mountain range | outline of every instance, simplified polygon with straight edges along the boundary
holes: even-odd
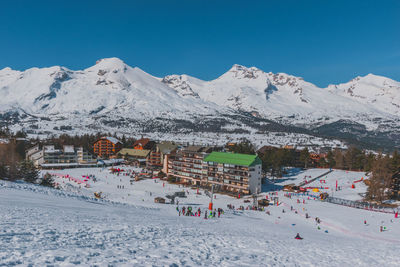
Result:
[[[53,133],[67,130],[84,131],[99,131],[103,128],[118,132],[144,133],[157,131],[186,133],[196,132],[267,133],[272,131],[293,132],[343,139],[349,142],[373,148],[394,148],[400,146],[400,115],[400,82],[384,77],[371,74],[355,78],[349,82],[321,88],[298,77],[282,73],[265,72],[255,67],[236,65],[215,80],[205,81],[186,75],[169,75],[165,77],[155,77],[136,67],[130,67],[117,57],[98,60],[95,65],[86,69],[77,71],[57,66],[46,68],[33,68],[23,71],[19,71],[8,68],[0,70],[0,118],[2,122],[17,129],[22,128],[27,131],[36,132],[40,129]]]

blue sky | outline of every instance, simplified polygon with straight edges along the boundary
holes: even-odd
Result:
[[[202,0],[170,1],[134,1],[124,0],[102,1],[66,1],[30,1],[16,0],[12,1],[2,1],[0,9],[0,69],[8,66],[14,69],[22,70],[36,66],[40,67],[60,65],[76,70],[86,68],[94,64],[97,59],[108,57],[118,57],[131,66],[137,66],[156,76],[185,73],[205,80],[214,79],[226,71],[235,63],[247,66],[255,66],[265,71],[283,72],[299,76],[320,86],[325,86],[330,83],[346,82],[356,76],[371,73],[387,76],[400,82],[400,1],[339,1],[285,1],[281,0],[269,1]]]

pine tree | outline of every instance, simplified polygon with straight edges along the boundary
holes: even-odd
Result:
[[[39,177],[39,172],[35,166],[34,166],[33,162],[28,160],[24,160],[19,163],[18,170],[18,177],[23,180],[30,183],[36,183]]]
[[[300,153],[300,161],[304,163],[304,168],[307,168],[308,166],[308,165],[310,158],[310,154],[308,148],[304,148]]]
[[[328,167],[331,168],[333,168],[336,164],[336,162],[335,162],[333,153],[330,149],[328,153],[327,152],[327,157],[326,159],[328,163]]]
[[[335,168],[340,169],[344,169],[345,165],[344,164],[344,158],[342,153],[339,149],[335,149],[334,154],[334,158],[335,164],[336,162]]]
[[[370,179],[370,183],[367,192],[367,199],[376,201],[381,202],[386,199],[390,198],[390,190],[392,183],[392,178],[393,174],[390,170],[390,159],[388,156],[384,157],[381,153],[374,162],[372,168],[372,175]]]
[[[55,182],[51,175],[48,173],[46,173],[41,181],[40,185],[49,187],[53,187],[54,189],[55,185]]]
[[[5,166],[1,163],[0,164],[0,180],[5,179],[7,176],[7,170]]]

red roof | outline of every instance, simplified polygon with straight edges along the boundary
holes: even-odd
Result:
[[[143,147],[147,145],[146,144],[150,142],[150,139],[148,138],[144,138],[140,139],[136,141],[135,142],[133,145],[133,147],[135,147],[139,145]]]

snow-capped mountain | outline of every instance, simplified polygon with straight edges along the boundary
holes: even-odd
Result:
[[[188,98],[200,96],[202,99],[237,110],[241,110],[258,114],[263,117],[271,118],[299,124],[309,124],[318,123],[323,119],[324,123],[336,121],[339,119],[354,120],[368,123],[368,127],[377,128],[378,124],[370,123],[373,118],[397,117],[400,112],[400,83],[394,81],[384,77],[368,75],[362,78],[357,78],[349,83],[320,88],[311,83],[305,81],[301,78],[281,73],[267,73],[255,67],[248,68],[235,64],[230,70],[215,80],[209,81],[202,81],[186,75],[173,75],[165,77],[162,81],[178,92],[182,96]],[[391,106],[387,107],[388,102]]]
[[[363,77],[357,77],[350,81],[349,82],[337,85],[329,85],[327,89],[334,93],[357,101],[366,105],[372,106],[377,109],[396,115],[400,114],[400,82],[398,82],[388,78],[371,74],[369,74]]]
[[[358,77],[347,83],[320,88],[313,84],[305,81],[301,78],[282,73],[268,73],[254,67],[248,68],[237,64],[215,80],[205,81],[186,75],[171,75],[161,78],[153,76],[136,67],[130,67],[118,58],[109,58],[97,61],[95,65],[84,70],[74,71],[64,67],[34,68],[23,71],[18,71],[7,68],[0,70],[0,120],[11,122],[15,128],[22,127],[26,130],[33,129],[45,129],[48,133],[67,128],[91,129],[101,131],[106,126],[107,130],[133,132],[241,132],[262,134],[272,131],[296,131],[302,134],[321,134],[325,136],[354,137],[358,140],[365,137],[377,136],[377,132],[385,134],[384,139],[398,139],[400,122],[400,83],[384,77],[372,75]],[[292,125],[303,128],[289,129],[283,125]]]
[[[40,115],[81,114],[100,114],[114,111],[124,114],[129,114],[129,117],[156,116],[165,113],[173,112],[175,116],[182,117],[182,113],[191,112],[198,114],[214,114],[221,109],[216,105],[204,101],[200,99],[194,100],[187,100],[182,98],[172,89],[154,77],[137,68],[130,67],[117,58],[99,60],[94,66],[81,71],[72,71],[62,67],[55,67],[39,69],[34,67],[23,72],[10,70],[9,68],[0,71],[0,105],[3,112],[11,109],[21,109],[30,114]]]

